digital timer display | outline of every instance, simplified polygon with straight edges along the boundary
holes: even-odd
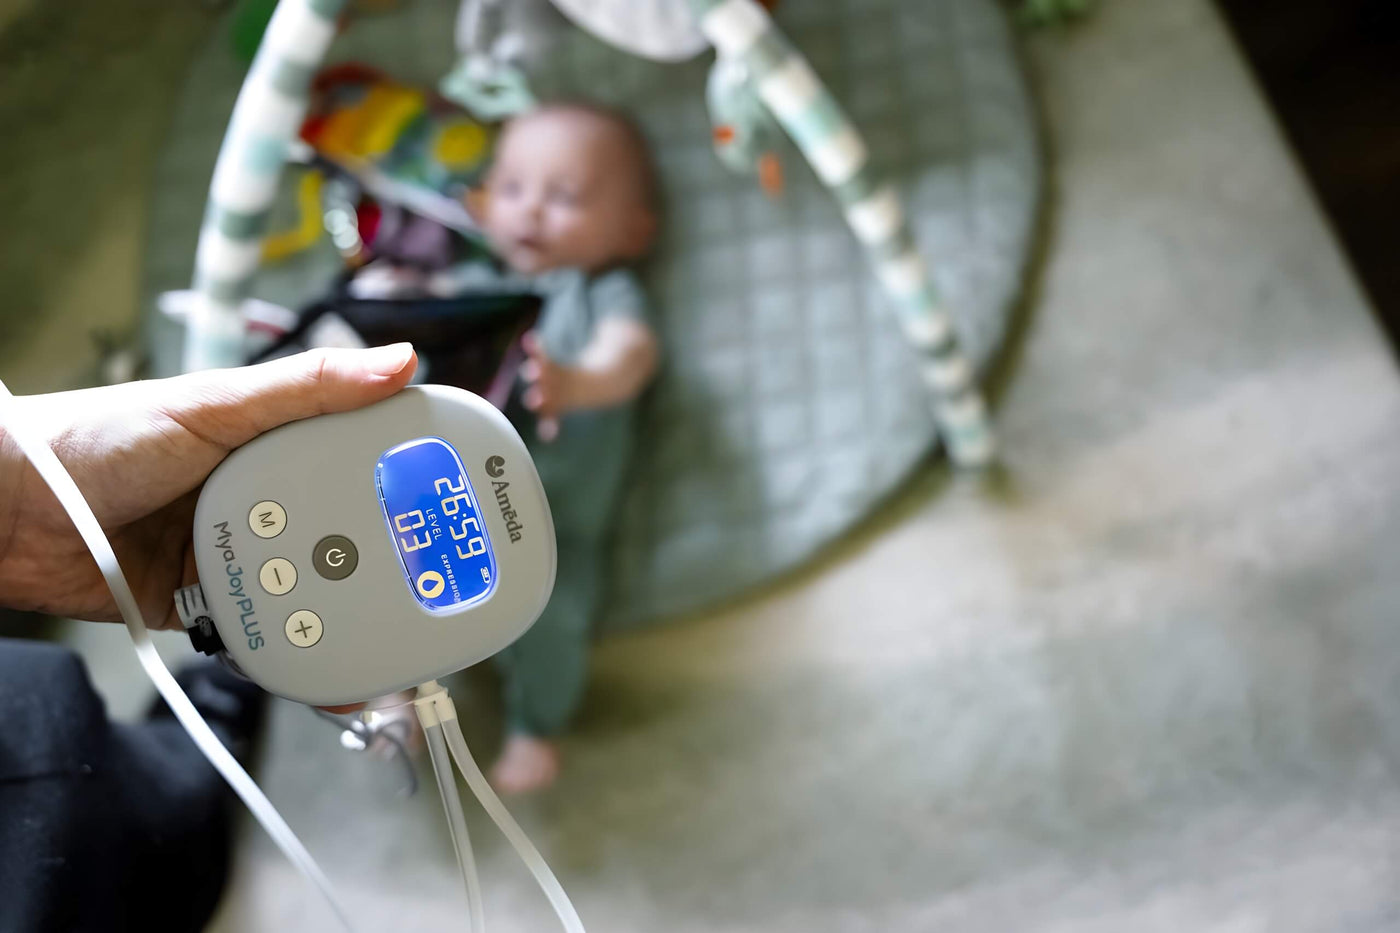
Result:
[[[423,437],[399,444],[380,455],[375,472],[376,485],[388,531],[399,556],[408,586],[422,605],[432,611],[453,610],[485,598],[495,587],[496,563],[476,498],[456,449],[439,437]]]

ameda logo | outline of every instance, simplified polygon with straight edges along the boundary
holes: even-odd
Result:
[[[493,480],[492,485],[496,500],[506,525],[509,538],[512,543],[520,541],[523,535],[523,525],[516,510],[512,506],[508,491],[510,483],[499,478],[504,474],[505,461],[501,456],[493,455],[485,461],[485,470]]]

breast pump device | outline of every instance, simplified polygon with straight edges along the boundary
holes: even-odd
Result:
[[[313,705],[344,704],[416,686],[415,709],[422,724],[467,892],[470,931],[485,930],[481,893],[452,765],[453,759],[483,807],[521,856],[570,933],[583,933],[583,924],[554,874],[494,793],[469,753],[452,702],[436,680],[499,652],[526,631],[544,609],[553,587],[556,567],[555,533],[543,487],[524,443],[505,417],[488,402],[459,388],[414,386],[361,410],[314,417],[271,430],[231,453],[206,480],[195,511],[194,543],[201,584],[176,593],[177,609],[198,648],[225,655],[246,676],[274,694]],[[320,891],[345,929],[353,928],[324,874],[271,803],[209,728],[157,655],[115,554],[86,501],[41,434],[21,419],[0,382],[0,411],[7,429],[72,518],[110,586],[145,670],[182,724],[292,862]]]

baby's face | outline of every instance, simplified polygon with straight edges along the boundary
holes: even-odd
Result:
[[[487,185],[484,228],[497,254],[517,273],[536,274],[558,268],[573,267],[593,271],[611,264],[640,258],[649,245],[654,223],[644,188],[642,157],[625,131],[599,115],[569,110],[550,111],[518,118],[502,134]]]

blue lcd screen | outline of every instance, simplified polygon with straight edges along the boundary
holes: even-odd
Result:
[[[401,561],[409,588],[424,607],[436,611],[455,609],[486,597],[495,586],[496,564],[477,501],[457,451],[440,437],[423,437],[399,444],[381,455],[376,467],[376,485],[388,530]]]

